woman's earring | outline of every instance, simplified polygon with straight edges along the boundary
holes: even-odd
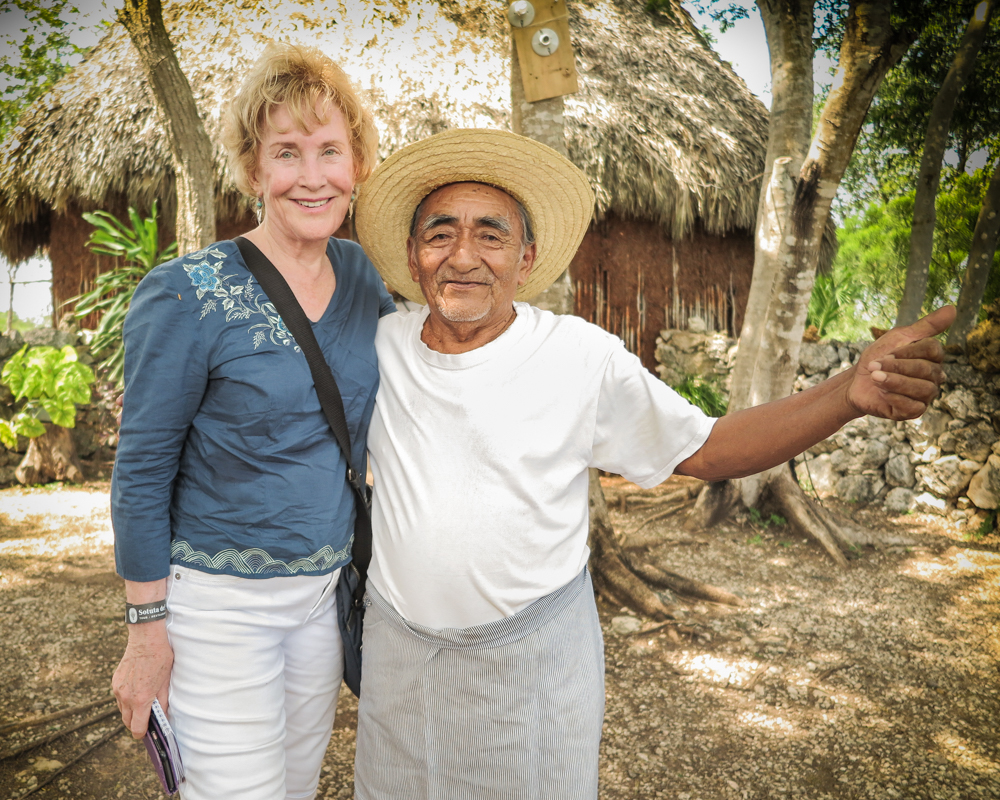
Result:
[[[263,217],[264,213],[264,206],[262,196],[258,196],[254,204],[254,209],[258,225],[262,224]]]

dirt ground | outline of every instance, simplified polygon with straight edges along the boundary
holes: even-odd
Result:
[[[666,798],[673,800],[762,800],[766,798],[965,800],[1000,797],[1000,536],[966,542],[941,519],[918,516],[888,518],[879,511],[841,506],[841,510],[889,537],[907,536],[911,541],[856,554],[848,571],[838,571],[814,544],[800,540],[776,521],[745,518],[699,534],[683,533],[676,517],[652,522],[624,540],[632,552],[671,571],[719,585],[744,597],[748,605],[738,609],[665,597],[696,635],[682,636],[602,605],[607,665],[607,709],[601,761],[601,799]],[[110,704],[14,732],[6,726],[109,697],[110,677],[124,646],[121,584],[114,571],[107,482],[99,479],[84,486],[0,490],[0,757],[45,735],[110,712]],[[119,731],[114,713],[46,745],[0,761],[0,800],[18,798],[35,788],[32,798],[150,799],[162,796],[141,746]],[[345,688],[320,786],[319,798],[351,798],[356,702]],[[655,513],[656,490],[645,492],[618,479],[605,483],[616,531],[630,532]],[[623,494],[632,510],[621,511]]]

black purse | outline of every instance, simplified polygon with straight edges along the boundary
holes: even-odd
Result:
[[[307,360],[322,409],[347,461],[346,479],[353,492],[356,510],[351,562],[341,570],[336,590],[338,619],[344,654],[344,681],[356,697],[360,695],[364,598],[367,573],[372,554],[371,491],[364,478],[352,465],[350,435],[338,386],[317,342],[309,321],[283,276],[254,244],[243,237],[235,237],[235,242],[248,268],[272,303]]]

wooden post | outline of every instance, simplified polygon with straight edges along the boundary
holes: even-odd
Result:
[[[512,26],[513,40],[511,55],[511,99],[513,132],[541,142],[568,158],[564,128],[564,109],[563,94],[578,91],[572,44],[569,37],[568,16],[565,0],[533,3],[534,17],[530,25],[520,28]],[[568,269],[552,285],[532,301],[537,307],[560,314],[571,314],[574,310],[572,286]],[[553,55],[539,56],[532,48],[532,39],[540,30],[555,30],[561,40]]]
[[[524,5],[531,8],[530,17],[520,17],[515,13],[518,3],[512,3],[511,22],[516,55],[521,73],[521,83],[527,101],[532,103],[577,92],[578,88],[574,54],[570,37],[569,18],[565,0],[553,0],[549,2],[536,2]],[[520,27],[514,20],[530,20],[529,24]]]

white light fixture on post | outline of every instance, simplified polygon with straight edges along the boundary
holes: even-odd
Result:
[[[569,18],[565,0],[553,0],[532,3],[527,0],[517,0],[509,6],[508,13],[524,90],[525,100],[532,103],[577,92],[579,90],[573,49],[570,45]]]

